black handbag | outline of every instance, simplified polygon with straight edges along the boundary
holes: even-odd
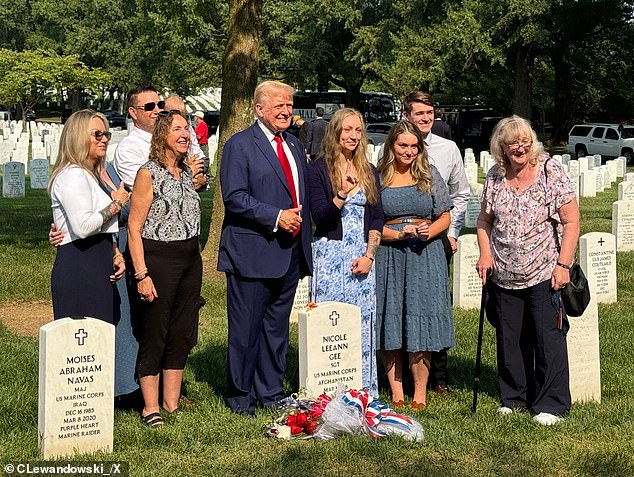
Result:
[[[590,301],[590,292],[587,279],[579,263],[574,262],[570,269],[570,281],[561,291],[561,295],[565,311],[568,316],[577,317],[581,316],[586,309]]]

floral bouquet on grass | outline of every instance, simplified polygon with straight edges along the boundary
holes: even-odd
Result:
[[[269,436],[285,439],[298,438],[313,438],[327,440],[342,434],[368,435],[379,438],[389,435],[398,435],[410,441],[422,441],[425,434],[420,423],[408,416],[397,414],[386,404],[379,400],[374,400],[366,390],[345,390],[344,385],[340,383],[335,398],[323,394],[314,399],[303,393],[290,399],[282,416],[269,426],[267,432]]]

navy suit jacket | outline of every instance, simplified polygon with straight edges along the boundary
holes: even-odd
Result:
[[[326,130],[328,125],[328,122],[322,118],[317,118],[310,122],[311,125],[308,136],[308,144],[307,149],[310,155],[317,156],[320,152],[321,144],[325,135]]]
[[[277,232],[272,232],[280,210],[293,208],[292,196],[279,160],[270,142],[257,123],[233,136],[224,144],[220,170],[220,182],[225,211],[221,235],[217,270],[246,278],[262,279],[267,278],[280,278],[287,273],[291,259],[292,249],[300,240],[302,245],[299,259],[301,277],[312,273],[311,231],[310,209],[308,195],[307,162],[303,145],[292,135],[283,132],[283,137],[293,154],[298,170],[300,203],[303,207],[301,215],[303,220],[298,236],[294,238],[291,234],[278,228]]]

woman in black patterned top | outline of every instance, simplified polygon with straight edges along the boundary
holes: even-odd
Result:
[[[185,164],[190,138],[187,120],[179,111],[170,111],[158,117],[153,131],[149,161],[140,168],[136,177],[129,221],[129,248],[134,268],[139,298],[142,335],[137,362],[137,371],[144,400],[143,421],[151,427],[163,425],[160,406],[170,413],[180,412],[178,407],[183,371],[189,352],[197,342],[198,316],[202,275],[202,260],[199,252],[198,237],[200,230],[200,199],[193,187],[191,170]],[[159,384],[161,373],[163,384],[163,401],[159,404]]]

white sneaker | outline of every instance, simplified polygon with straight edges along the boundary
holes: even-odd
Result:
[[[497,413],[504,416],[512,414],[513,410],[513,409],[510,408],[505,406],[502,406],[497,409]]]
[[[545,426],[550,426],[558,423],[564,420],[562,419],[564,418],[549,413],[541,412],[533,417],[533,420],[538,423]]]

